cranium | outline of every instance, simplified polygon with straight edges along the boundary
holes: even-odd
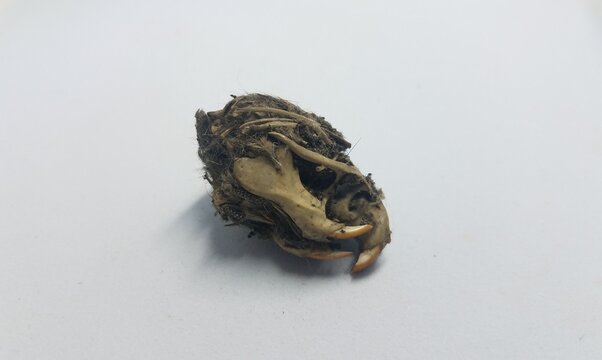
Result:
[[[259,94],[234,97],[222,110],[206,113],[200,109],[196,115],[197,138],[199,143],[199,155],[205,165],[205,177],[213,187],[212,202],[224,220],[250,227],[253,231],[273,240],[284,250],[298,256],[316,259],[335,259],[354,255],[353,252],[341,250],[341,240],[358,238],[360,251],[352,271],[361,271],[373,263],[390,240],[390,233],[387,213],[382,201],[382,192],[375,187],[370,175],[365,176],[354,166],[345,152],[351,146],[340,133],[322,118],[306,112],[286,100]]]

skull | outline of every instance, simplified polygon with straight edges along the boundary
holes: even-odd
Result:
[[[376,187],[370,175],[365,176],[354,166],[345,152],[351,146],[340,133],[321,117],[304,111],[294,104],[279,98],[258,94],[236,96],[221,110],[206,113],[200,109],[195,116],[200,159],[205,163],[205,177],[213,188],[212,203],[224,220],[248,226],[254,232],[271,239],[284,250],[298,256],[316,259],[335,259],[355,255],[350,251],[341,250],[341,241],[358,238],[360,251],[352,271],[360,271],[371,265],[378,257],[385,245],[391,241],[387,212],[382,202],[383,194]]]

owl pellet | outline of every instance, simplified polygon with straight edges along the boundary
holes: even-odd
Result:
[[[347,153],[350,146],[341,133],[322,117],[310,113],[283,99],[259,94],[235,96],[222,110],[204,113],[201,109],[196,113],[196,128],[199,147],[198,153],[205,166],[205,177],[213,188],[212,203],[225,221],[250,227],[251,231],[271,240],[284,250],[297,256],[324,260],[356,256],[353,272],[361,271],[373,264],[391,238],[387,212],[382,202],[383,192],[375,186],[370,174],[365,177],[351,161]],[[358,253],[344,249],[343,242],[358,241]]]

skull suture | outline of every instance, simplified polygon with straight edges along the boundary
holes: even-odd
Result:
[[[195,116],[200,159],[205,163],[205,177],[213,187],[212,202],[224,220],[250,227],[253,231],[273,240],[284,250],[298,256],[317,259],[335,259],[353,255],[353,252],[341,250],[340,239],[358,238],[360,251],[353,272],[364,270],[374,262],[390,239],[390,233],[387,212],[382,203],[383,193],[375,187],[370,175],[364,176],[351,162],[345,151],[351,147],[340,133],[321,117],[304,111],[295,105],[282,99],[259,94],[234,97],[222,110],[206,113],[200,109]]]

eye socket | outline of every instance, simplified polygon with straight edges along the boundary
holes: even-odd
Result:
[[[298,170],[301,182],[308,189],[316,192],[323,191],[333,184],[336,179],[336,173],[332,170],[307,161],[296,156],[294,156],[294,163]]]

